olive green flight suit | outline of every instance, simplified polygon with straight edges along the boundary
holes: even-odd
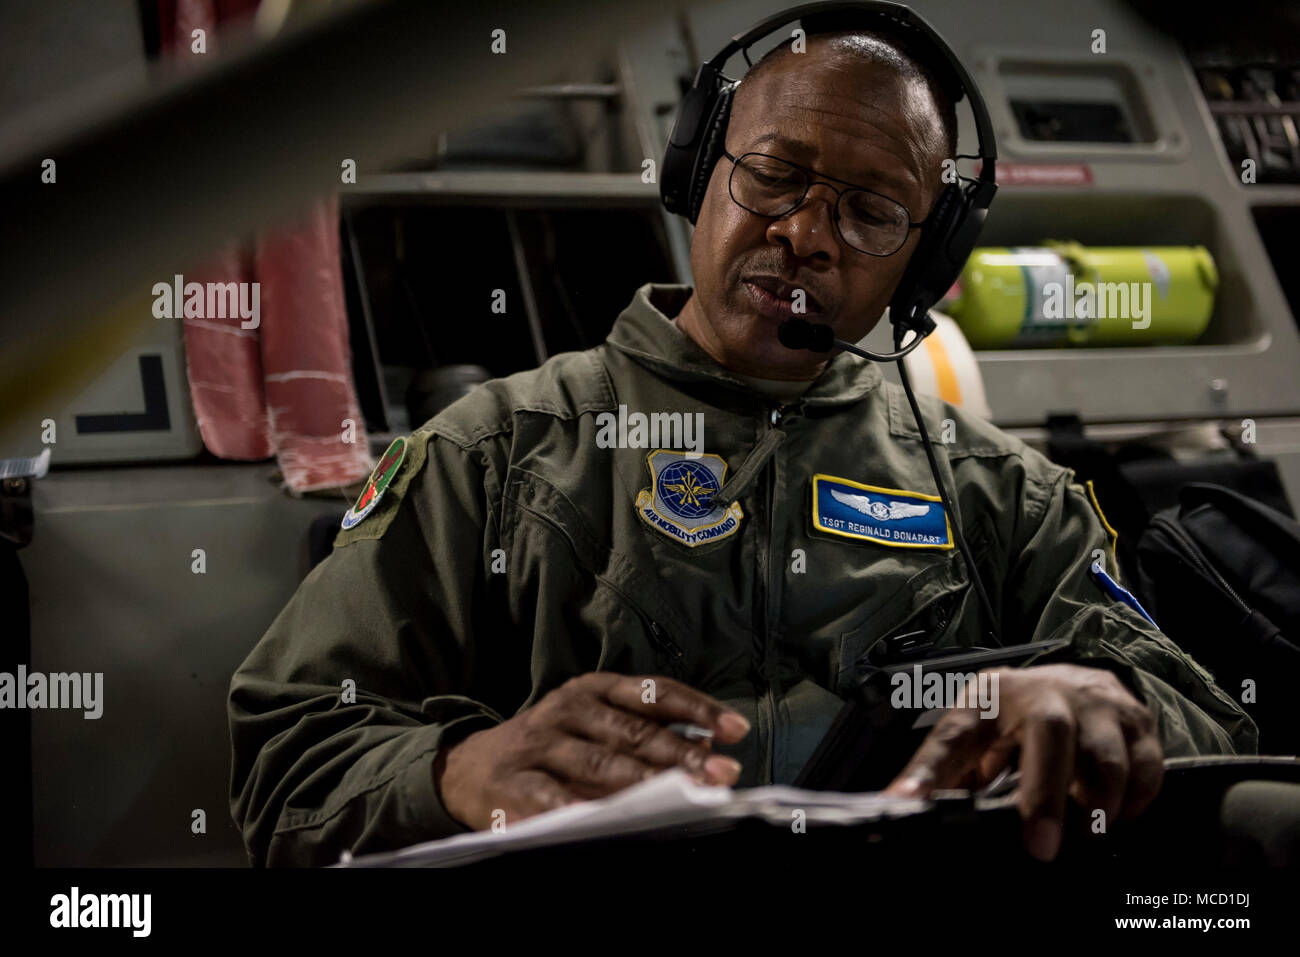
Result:
[[[870,648],[892,636],[922,632],[938,648],[988,644],[986,622],[957,548],[924,545],[924,538],[885,542],[894,507],[944,518],[906,397],[871,363],[840,354],[802,397],[780,407],[728,374],[671,322],[691,292],[687,286],[646,284],[618,318],[605,344],[478,387],[415,432],[397,475],[370,514],[339,536],[332,554],[313,570],[232,679],[228,705],[233,745],[232,808],[255,864],[314,864],[461,832],[440,804],[430,770],[438,747],[522,711],[572,676],[595,670],[677,677],[735,707],[754,725],[744,742],[724,749],[743,764],[741,786],[791,782],[827,729]],[[1107,597],[1086,572],[1098,549],[1114,577],[1113,541],[1074,475],[990,425],[935,399],[919,397],[954,506],[997,613],[1004,645],[1067,636],[1072,645],[1049,658],[1111,668],[1154,711],[1167,756],[1256,751],[1256,727],[1205,671],[1132,609]],[[628,424],[634,413],[702,413],[703,458],[661,450],[687,437],[660,433],[658,447],[606,447],[621,405]],[[814,477],[839,493],[867,510],[836,532],[814,517]],[[647,436],[628,427],[626,443],[644,445]],[[874,528],[874,537],[854,537],[852,528]]]

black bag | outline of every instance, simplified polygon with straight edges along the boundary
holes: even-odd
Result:
[[[1300,524],[1277,511],[1226,488],[1193,482],[1181,489],[1179,506],[1156,513],[1137,543],[1141,600],[1162,630],[1215,676],[1217,683],[1242,706],[1260,728],[1260,754],[1294,754],[1300,751],[1300,711],[1296,706],[1296,690],[1300,682]],[[1242,701],[1247,681],[1254,682],[1254,701]]]

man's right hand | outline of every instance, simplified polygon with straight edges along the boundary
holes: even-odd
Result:
[[[682,767],[707,784],[734,785],[742,767],[731,757],[710,754],[710,741],[688,741],[666,727],[671,722],[686,722],[712,729],[718,742],[728,744],[741,740],[749,730],[748,721],[713,698],[672,679],[598,672],[581,675],[548,693],[534,707],[494,727],[471,734],[448,749],[440,749],[433,768],[434,782],[446,811],[463,825],[478,830],[491,826],[494,811],[503,810],[507,824],[569,803],[606,796],[672,767]],[[653,695],[645,693],[645,681],[653,681]]]

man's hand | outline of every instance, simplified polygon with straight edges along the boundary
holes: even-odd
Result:
[[[1067,796],[1072,795],[1086,810],[1102,809],[1108,821],[1139,813],[1156,795],[1163,779],[1163,753],[1153,716],[1110,671],[1066,664],[998,670],[999,710],[996,718],[982,718],[976,706],[950,709],[937,723],[909,763],[889,787],[886,793],[923,797],[934,789],[961,786],[971,775],[978,782],[988,782],[1005,767],[1017,747],[1020,753],[1019,807],[1026,845],[1033,856],[1046,861],[1055,858],[1061,842]]]
[[[432,773],[444,806],[451,817],[476,830],[491,826],[494,810],[504,811],[507,824],[576,801],[606,796],[672,767],[683,767],[706,783],[732,785],[737,781],[742,766],[730,757],[710,754],[710,741],[688,741],[666,727],[671,722],[686,722],[712,729],[719,743],[735,743],[750,730],[747,720],[710,697],[670,678],[655,676],[653,701],[644,700],[643,677],[591,672],[570,680],[543,697],[534,707],[492,728],[473,733],[447,750],[441,748]]]

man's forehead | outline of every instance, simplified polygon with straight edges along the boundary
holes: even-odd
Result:
[[[917,78],[900,76],[893,64],[863,61],[835,50],[821,50],[817,55],[789,53],[740,83],[733,106],[729,147],[771,152],[854,184],[895,192],[915,188],[930,162],[940,124],[924,82]],[[841,136],[850,138],[842,149],[836,142]]]
[[[860,157],[848,168],[839,172],[818,165],[823,159],[817,146],[776,129],[767,129],[748,141],[743,148],[747,151],[771,152],[801,164],[816,167],[830,176],[843,175],[845,181],[866,186],[886,186],[901,190],[907,189],[914,184],[914,179],[903,170],[885,168],[877,164],[864,162]]]

